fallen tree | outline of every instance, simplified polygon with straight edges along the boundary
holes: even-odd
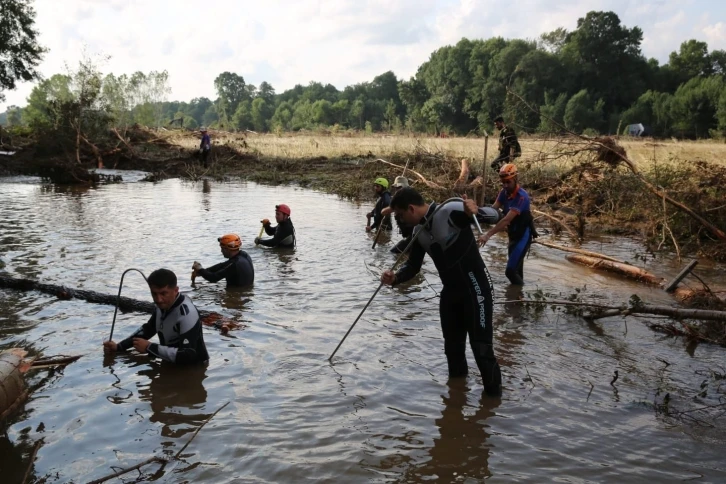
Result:
[[[73,289],[62,286],[42,283],[28,279],[16,278],[6,275],[0,275],[0,288],[6,288],[27,291],[34,290],[66,300],[79,299],[98,304],[114,305],[118,304],[118,308],[123,312],[132,312],[153,313],[157,307],[152,303],[133,299],[127,297],[100,293],[93,291]],[[205,325],[215,327],[225,334],[230,330],[240,328],[244,325],[233,321],[216,312],[197,310]]]

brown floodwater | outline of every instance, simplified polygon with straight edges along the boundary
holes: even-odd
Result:
[[[696,345],[652,331],[637,317],[605,319],[593,324],[563,310],[525,308],[509,304],[495,305],[495,348],[502,364],[504,387],[502,399],[483,397],[479,374],[469,353],[471,371],[467,381],[448,382],[438,312],[439,279],[430,260],[424,264],[424,274],[400,289],[383,288],[330,364],[327,359],[376,288],[379,273],[393,263],[389,241],[372,250],[372,241],[363,230],[370,203],[359,204],[297,187],[273,187],[241,182],[135,182],[139,177],[127,173],[125,183],[89,188],[58,187],[30,178],[0,179],[0,257],[8,274],[115,295],[123,270],[168,267],[180,275],[180,287],[201,309],[217,311],[247,326],[226,336],[206,327],[203,334],[212,359],[206,367],[178,368],[132,354],[105,360],[100,345],[109,334],[114,308],[76,300],[64,301],[39,293],[0,289],[0,350],[18,346],[39,355],[85,355],[61,371],[37,370],[26,377],[33,391],[25,406],[0,428],[0,482],[21,482],[34,448],[39,444],[30,482],[86,482],[155,456],[173,457],[216,410],[230,402],[200,431],[178,460],[126,474],[124,483],[142,478],[162,482],[477,482],[487,479],[497,482],[725,482],[724,433],[725,350],[718,346]],[[560,252],[535,245],[525,265],[525,297],[571,298],[621,304],[635,294],[653,304],[674,304],[664,292],[568,263]],[[256,284],[249,290],[226,290],[223,284],[189,284],[190,266],[195,259],[207,266],[222,260],[215,238],[227,232],[239,232],[256,268]],[[681,265],[670,256],[651,254],[634,240],[602,238],[584,246],[632,262],[668,278],[676,274]],[[290,204],[298,238],[298,250],[277,252],[253,246],[261,218],[273,218],[274,204]],[[497,236],[481,251],[495,283],[495,302],[518,297],[505,280],[506,238]],[[118,316],[114,339],[128,335],[147,319],[145,314],[126,313]],[[127,274],[123,295],[149,301],[150,296],[139,274]],[[723,266],[702,264],[696,269],[707,281],[724,283]]]

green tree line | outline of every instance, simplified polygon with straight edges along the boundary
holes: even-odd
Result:
[[[278,93],[267,81],[257,86],[247,83],[242,75],[226,71],[215,78],[216,99],[195,98],[188,102],[168,101],[168,76],[166,71],[116,76],[95,74],[100,83],[96,102],[116,125],[140,124],[151,126],[211,127],[231,130],[278,131],[325,129],[466,134],[490,130],[494,118],[501,115],[521,132],[558,132],[564,128],[580,133],[611,133],[634,122],[650,127],[653,135],[691,138],[724,137],[726,133],[726,51],[709,51],[706,43],[693,39],[682,43],[663,66],[656,59],[646,59],[641,52],[642,29],[624,27],[616,13],[593,11],[578,20],[576,29],[570,32],[561,27],[534,40],[493,38],[472,40],[464,38],[455,45],[438,48],[409,80],[400,79],[391,71],[380,74],[371,81],[348,86],[341,90],[330,84],[313,82]],[[6,123],[45,127],[57,121],[58,101],[73,99],[73,75],[58,74],[36,85],[23,108],[11,107],[0,120]]]

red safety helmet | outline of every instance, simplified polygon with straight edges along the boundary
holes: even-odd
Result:
[[[239,250],[241,246],[241,238],[236,234],[227,234],[217,239],[219,240],[220,246],[231,250]]]
[[[275,206],[276,211],[278,211],[289,216],[291,215],[291,211],[288,205],[284,204],[280,204]]]

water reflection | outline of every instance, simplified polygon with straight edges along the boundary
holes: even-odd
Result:
[[[152,414],[148,419],[152,422],[162,424],[161,435],[173,440],[162,441],[162,445],[166,448],[176,445],[176,440],[193,431],[207,419],[212,413],[206,413],[207,392],[203,383],[206,377],[207,365],[196,365],[182,366],[162,363],[140,370],[138,374],[149,378],[148,387],[139,382],[139,398],[150,403]]]
[[[480,480],[491,476],[488,463],[491,447],[487,442],[489,435],[486,429],[491,426],[487,420],[495,415],[495,410],[501,403],[501,399],[489,397],[482,393],[475,405],[467,404],[467,397],[471,394],[463,379],[449,381],[449,394],[442,397],[444,407],[440,418],[436,419],[435,423],[440,435],[433,439],[433,445],[428,451],[429,460],[406,470],[400,482],[418,482],[437,479],[441,482],[450,482],[471,479]]]

